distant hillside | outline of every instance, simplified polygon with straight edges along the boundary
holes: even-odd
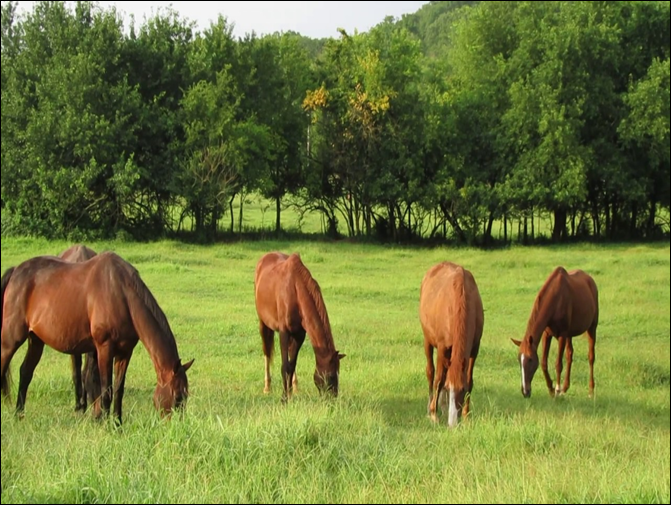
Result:
[[[398,24],[406,28],[414,34],[421,40],[424,54],[433,57],[441,55],[447,44],[446,36],[455,12],[462,7],[478,4],[478,0],[457,0],[453,1],[430,1],[413,14],[405,14],[398,20]],[[328,38],[315,39],[296,33],[300,36],[302,44],[313,60],[321,53]]]
[[[415,13],[404,15],[398,23],[419,37],[422,42],[424,53],[429,56],[436,56],[442,53],[447,43],[446,37],[455,12],[462,7],[474,5],[480,2],[476,1],[432,1],[424,5]]]

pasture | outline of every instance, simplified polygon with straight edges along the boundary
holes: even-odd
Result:
[[[670,244],[575,245],[486,251],[463,248],[417,248],[329,242],[282,240],[198,245],[167,241],[153,243],[87,242],[95,251],[113,250],[136,267],[168,318],[183,362],[196,358],[188,374],[191,395],[184,414],[161,420],[151,401],[157,378],[144,345],[138,344],[128,369],[124,402],[124,425],[119,429],[76,412],[69,357],[46,348],[28,392],[24,420],[14,416],[19,369],[26,345],[12,359],[12,403],[2,405],[2,503],[666,503],[670,502],[670,259]],[[282,406],[279,345],[272,366],[273,392],[264,395],[264,362],[254,303],[254,267],[263,253],[273,250],[298,253],[321,287],[338,351],[346,354],[340,365],[340,394],[335,401],[320,397],[312,379],[316,361],[308,338],[297,357],[298,393]],[[445,415],[436,426],[427,417],[428,388],[418,307],[420,282],[427,269],[443,260],[457,261],[473,273],[482,297],[485,321],[479,357],[475,365],[470,417],[454,430],[447,429]],[[538,289],[555,266],[584,269],[593,276],[599,288],[600,320],[596,345],[595,398],[588,398],[587,337],[576,337],[570,391],[556,400],[547,394],[540,369],[534,377],[532,398],[522,398],[517,350],[509,338],[521,339]],[[2,271],[34,255],[59,253],[72,244],[60,241],[5,238],[1,246]],[[548,368],[553,377],[557,343],[553,341]]]

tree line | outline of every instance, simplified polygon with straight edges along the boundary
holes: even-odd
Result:
[[[533,236],[534,214],[552,217],[551,238],[655,238],[668,229],[670,199],[669,120],[669,2],[542,2],[429,2],[415,14],[386,19],[366,33],[339,33],[338,37],[314,40],[293,32],[233,37],[232,25],[222,16],[201,31],[169,7],[140,24],[94,2],[41,2],[19,17],[16,1],[2,5],[2,233],[65,238],[101,238],[125,234],[138,238],[162,236],[187,229],[206,239],[215,239],[218,230],[242,231],[245,195],[259,194],[275,202],[275,230],[282,229],[282,209],[321,213],[329,234],[396,240],[428,238],[486,245],[494,241],[493,223],[501,223],[506,242],[517,225],[524,240]]]

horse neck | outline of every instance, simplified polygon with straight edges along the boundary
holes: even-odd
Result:
[[[325,368],[335,351],[335,347],[332,335],[328,314],[325,307],[323,299],[315,282],[311,279],[303,279],[297,281],[297,287],[299,308],[302,318],[302,324],[310,340],[315,352],[315,356],[319,369]]]
[[[559,294],[552,286],[548,284],[541,291],[537,297],[528,322],[526,334],[531,336],[531,342],[532,350],[536,353],[540,342],[540,338],[543,332],[548,325],[553,314],[556,309],[556,305],[559,301]]]
[[[465,286],[465,275],[462,269],[453,278],[454,299],[455,301],[452,325],[452,344],[451,365],[448,370],[448,377],[447,375],[448,386],[456,390],[460,390],[465,386],[467,363],[470,356],[470,348],[467,348],[469,337],[474,334],[474,328],[472,326],[474,318],[469,317],[468,303]]]
[[[130,314],[138,337],[147,350],[154,365],[155,370],[160,382],[165,382],[167,379],[166,375],[175,369],[179,359],[176,343],[164,314],[148,289],[137,276],[132,282],[134,288],[130,298],[134,303],[129,304]]]

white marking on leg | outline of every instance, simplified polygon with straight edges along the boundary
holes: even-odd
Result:
[[[450,391],[449,414],[449,422],[448,424],[451,429],[457,425],[458,417],[458,413],[456,403],[456,397],[454,387],[450,387]]]
[[[264,356],[265,372],[265,377],[264,392],[268,394],[271,390],[270,364],[270,359],[266,356]]]

